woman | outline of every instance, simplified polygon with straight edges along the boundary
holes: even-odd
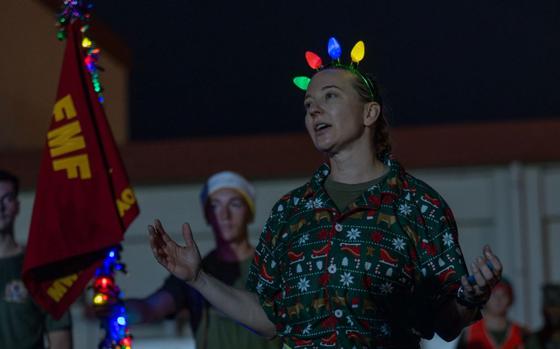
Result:
[[[328,156],[328,163],[319,168],[308,183],[282,197],[274,207],[262,234],[247,284],[248,291],[232,290],[200,270],[200,258],[189,227],[184,225],[183,230],[186,246],[179,246],[168,237],[159,221],[149,228],[153,253],[160,264],[198,290],[215,306],[238,321],[267,337],[281,336],[287,348],[314,347],[380,347],[418,348],[419,335],[430,337],[435,331],[444,339],[454,339],[464,326],[479,318],[480,310],[501,274],[501,265],[488,246],[473,264],[470,283],[459,246],[453,216],[443,199],[430,187],[406,173],[389,155],[390,148],[377,89],[354,65],[342,65],[338,59],[326,68],[316,61],[309,65],[319,69],[309,83],[304,100],[307,130],[316,148]]]

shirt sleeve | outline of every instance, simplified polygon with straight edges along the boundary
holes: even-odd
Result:
[[[288,200],[280,200],[274,206],[261,234],[259,242],[256,249],[254,259],[249,271],[246,288],[250,291],[258,294],[262,306],[269,319],[278,326],[281,322],[281,306],[282,264],[279,256],[282,256],[283,242],[282,244],[283,236],[286,232],[284,228],[286,225],[285,213],[288,209],[286,202]]]
[[[447,298],[451,296],[455,297],[457,290],[461,284],[461,276],[466,275],[467,270],[459,242],[457,227],[453,213],[445,201],[440,195],[434,191],[423,193],[419,201],[419,206],[421,214],[418,218],[418,223],[419,238],[417,244],[419,273],[420,277],[420,287],[429,297],[436,307]]]
[[[442,197],[434,191],[427,191],[422,194],[417,203],[421,213],[418,219],[419,238],[417,242],[418,261],[417,265],[420,271],[420,286],[431,301],[433,307],[437,308],[442,302],[450,297],[455,297],[462,276],[467,274],[467,269],[458,240],[458,229],[452,212],[448,205]]]
[[[444,302],[455,296],[460,283],[461,276],[466,274],[467,270],[458,241],[458,232],[456,223],[451,210],[443,198],[425,183],[416,179],[412,179],[414,191],[414,215],[407,216],[404,223],[410,225],[411,237],[416,245],[411,256],[416,268],[415,287],[412,309],[412,327],[424,338],[431,339],[435,332],[435,315]]]

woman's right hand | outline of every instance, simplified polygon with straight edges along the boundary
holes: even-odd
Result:
[[[182,228],[182,232],[185,242],[185,246],[178,245],[165,231],[160,221],[156,219],[153,226],[149,224],[148,229],[150,237],[150,243],[152,251],[156,260],[171,273],[180,279],[189,282],[193,282],[197,280],[200,272],[201,257],[197,246],[192,237],[192,232],[188,223],[183,224]]]

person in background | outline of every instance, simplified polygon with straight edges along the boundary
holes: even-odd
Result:
[[[69,313],[64,314],[60,320],[55,320],[35,303],[26,289],[21,278],[25,249],[15,241],[14,234],[15,221],[19,211],[20,204],[18,199],[19,189],[19,181],[16,176],[6,171],[0,170],[0,290],[2,294],[0,298],[0,348],[36,349],[45,347],[44,342],[50,349],[65,349],[72,348],[71,318]]]
[[[560,284],[554,284],[550,283],[543,286],[543,309],[544,325],[540,330],[532,334],[527,340],[526,349],[560,349]]]
[[[528,334],[525,328],[519,324],[512,321],[508,318],[508,313],[514,301],[514,293],[511,283],[504,278],[494,287],[491,296],[483,309],[483,318],[464,330],[458,343],[457,349],[523,349],[525,338]]]
[[[210,252],[202,259],[201,266],[205,272],[228,285],[243,288],[255,251],[249,240],[248,225],[252,222],[255,212],[255,191],[253,186],[239,174],[227,171],[214,174],[208,179],[200,195],[205,217],[214,234],[216,248]],[[272,349],[281,347],[279,341],[270,341],[255,334],[228,318],[209,304],[200,293],[175,276],[170,275],[161,287],[146,298],[125,300],[125,304],[131,324],[160,321],[185,309],[189,311],[189,319],[196,341],[196,347],[205,349],[240,348]]]

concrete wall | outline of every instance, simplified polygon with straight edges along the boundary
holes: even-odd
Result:
[[[411,171],[412,173],[425,180],[444,196],[454,211],[460,229],[460,241],[468,263],[479,254],[483,245],[488,243],[501,258],[505,267],[505,273],[514,284],[517,298],[511,313],[513,318],[533,328],[540,326],[540,285],[545,281],[560,282],[560,257],[555,251],[560,245],[560,164],[525,165],[520,163],[513,163],[507,166],[447,168]],[[135,187],[142,214],[128,229],[122,257],[129,270],[128,276],[120,275],[118,281],[127,297],[141,297],[149,294],[157,288],[167,274],[153,259],[147,240],[146,226],[157,216],[171,232],[173,237],[180,241],[180,225],[186,221],[190,222],[202,254],[208,251],[214,246],[212,234],[202,218],[198,195],[202,183],[192,183],[183,185]],[[255,223],[251,227],[251,239],[255,242],[272,205],[281,195],[304,182],[306,178],[257,182],[257,211]],[[191,343],[187,333],[185,339],[178,336],[173,322],[165,321],[160,324],[131,328],[137,343],[143,347],[171,348]],[[81,305],[77,304],[73,307],[75,319],[75,339],[79,348],[94,348],[101,334],[95,321],[88,321],[83,318]],[[21,194],[22,212],[17,225],[17,237],[20,242],[25,242],[30,219],[33,197],[33,192],[25,192]]]
[[[56,39],[56,17],[53,10],[37,0],[3,0],[0,15],[0,27],[2,51],[0,58],[0,116],[2,123],[0,130],[0,150],[4,151],[14,149],[35,149],[43,147],[47,131],[52,115],[52,110],[55,100],[65,43]],[[100,79],[105,91],[105,109],[116,140],[120,145],[128,139],[128,67],[101,46],[100,64],[105,70]]]

